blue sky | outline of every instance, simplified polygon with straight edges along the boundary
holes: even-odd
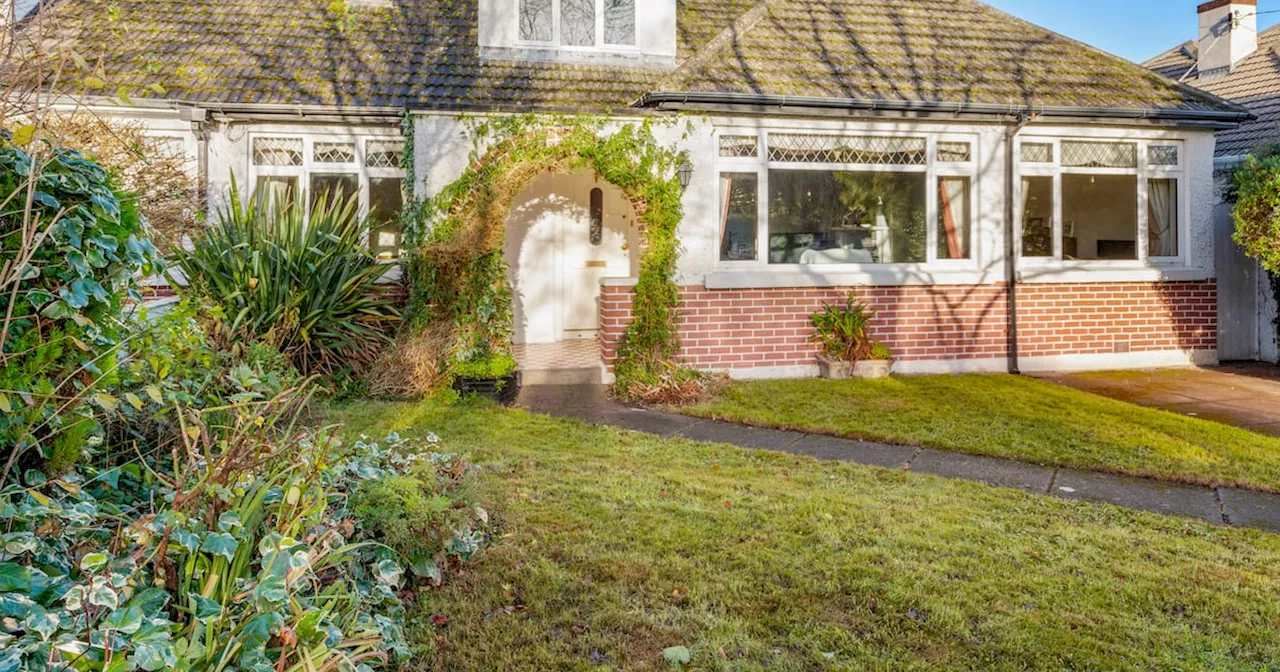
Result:
[[[1205,0],[984,0],[988,4],[1042,26],[1136,62],[1141,62],[1196,36],[1197,28],[1196,7]],[[1280,22],[1280,12],[1258,15],[1259,31]],[[1258,11],[1280,10],[1280,0],[1260,0]]]

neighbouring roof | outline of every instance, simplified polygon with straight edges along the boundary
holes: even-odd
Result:
[[[485,61],[478,56],[476,0],[391,0],[390,7],[354,7],[348,19],[333,13],[331,0],[61,0],[45,18],[56,21],[59,34],[82,54],[102,57],[108,85],[129,84],[136,93],[152,83],[165,87],[163,97],[200,102],[465,109],[542,109],[605,110],[630,105],[652,90],[901,101],[1217,113],[1241,111],[1219,99],[1162,78],[1144,68],[970,0],[678,0],[679,66],[674,70]]]
[[[1244,106],[1255,116],[1255,120],[1247,121],[1234,129],[1220,131],[1216,137],[1216,155],[1220,157],[1242,156],[1248,154],[1261,144],[1280,138],[1280,25],[1258,33],[1258,49],[1228,73],[1200,80],[1197,68],[1198,46],[1195,41],[1186,42],[1148,61],[1144,65],[1159,74],[1191,85]]]

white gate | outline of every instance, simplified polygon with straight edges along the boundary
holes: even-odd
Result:
[[[1223,361],[1254,360],[1259,358],[1258,264],[1255,260],[1248,258],[1232,238],[1234,227],[1231,204],[1220,204],[1214,209],[1215,259],[1218,286],[1219,359]]]

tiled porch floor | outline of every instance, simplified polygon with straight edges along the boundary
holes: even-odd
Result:
[[[601,364],[601,355],[599,342],[592,339],[542,344],[515,344],[514,351],[520,370],[530,371],[596,368]]]

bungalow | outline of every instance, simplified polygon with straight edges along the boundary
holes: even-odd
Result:
[[[1152,70],[1177,81],[1188,83],[1246,107],[1256,118],[1217,133],[1215,161],[1219,186],[1225,186],[1227,171],[1256,149],[1280,143],[1280,67],[1276,64],[1280,49],[1280,25],[1259,33],[1257,29],[1258,0],[1219,0],[1198,6],[1199,32],[1196,39],[1179,45],[1143,64]],[[1228,207],[1220,208],[1218,221],[1220,245],[1217,254],[1220,300],[1220,356],[1224,359],[1277,361],[1280,357],[1275,322],[1277,311],[1269,280],[1258,264],[1247,258],[1229,236],[1232,227]]]
[[[373,218],[369,247],[390,259],[401,252],[396,217],[404,193],[427,198],[454,182],[470,163],[475,118],[529,111],[607,114],[612,125],[654,118],[657,139],[689,156],[678,262],[682,356],[697,367],[745,377],[807,376],[817,371],[806,319],[823,304],[854,292],[875,307],[874,334],[893,348],[899,373],[1076,369],[1211,364],[1218,360],[1213,228],[1215,134],[1250,118],[1246,109],[971,0],[154,0],[112,0],[110,12],[97,0],[61,0],[41,16],[81,53],[102,56],[103,79],[134,91],[129,107],[96,100],[96,113],[137,119],[190,152],[213,208],[226,197],[230,177],[257,188],[312,195],[328,189],[355,194]],[[542,174],[515,196],[507,221],[505,247],[515,301],[516,341],[524,369],[575,369],[605,380],[629,314],[643,240],[633,204],[597,174]]]

